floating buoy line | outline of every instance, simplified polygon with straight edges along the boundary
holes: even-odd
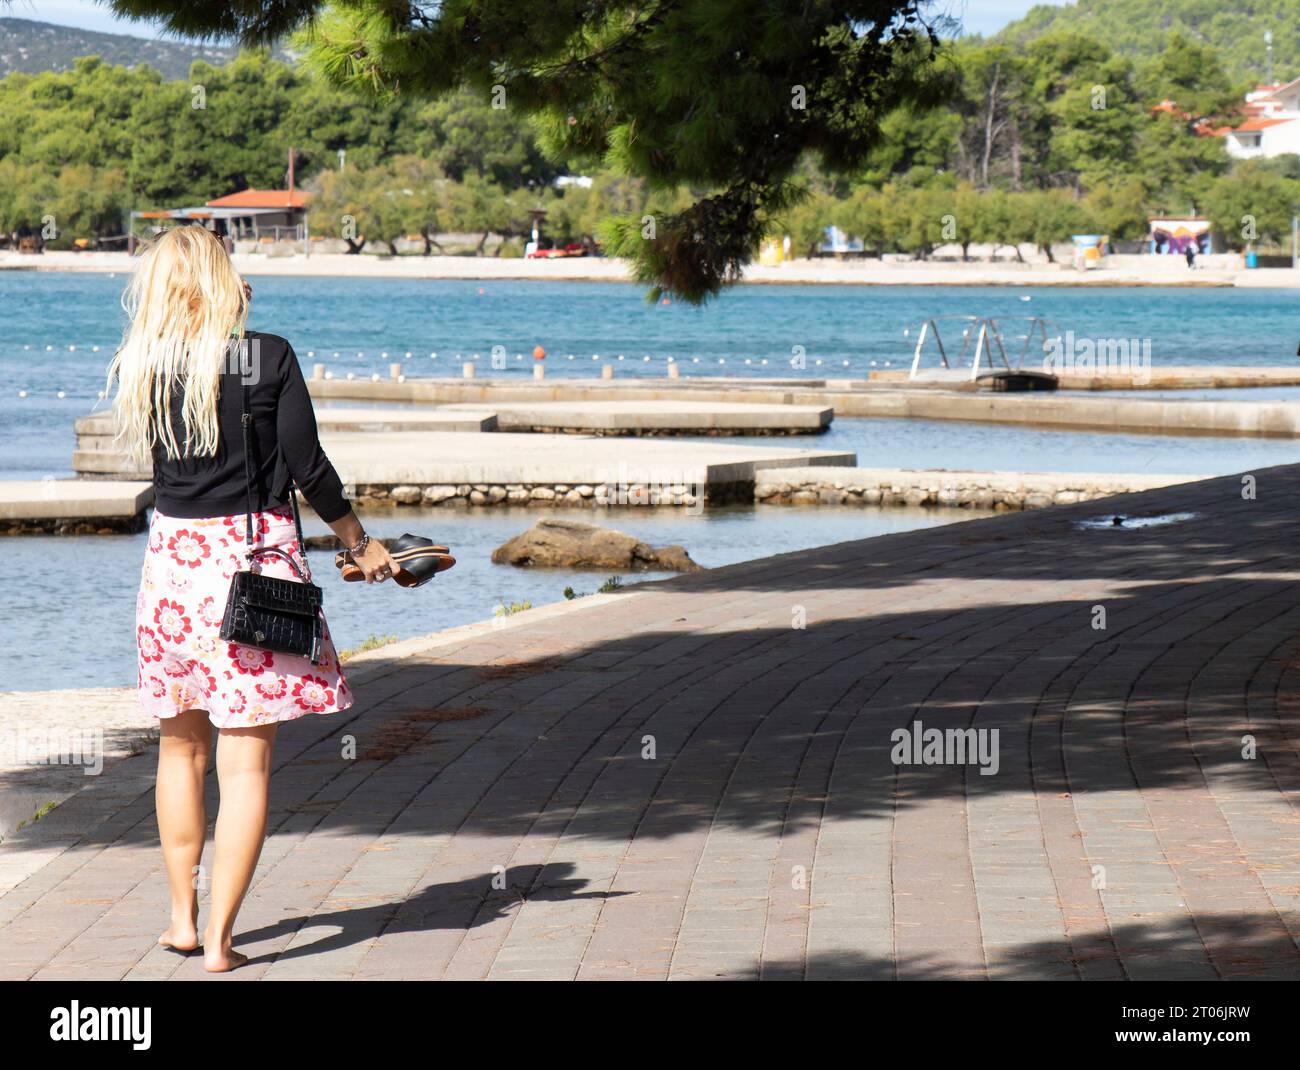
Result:
[[[305,350],[305,358],[311,360],[358,361],[375,360],[375,352],[362,349],[349,351],[312,349]],[[659,357],[643,353],[641,364],[661,362],[666,366],[681,364],[727,366],[727,357],[678,356],[672,355]],[[42,351],[49,353],[60,351],[75,353],[87,351],[96,354],[114,352],[117,344],[45,343]],[[61,387],[51,390],[37,390],[29,386],[16,390],[17,397],[24,400],[51,396],[59,400],[77,400],[87,395]],[[493,370],[503,370],[511,364],[522,364],[527,359],[524,352],[505,354],[494,352],[486,361]],[[851,368],[855,362],[849,359],[812,358],[806,366]],[[739,358],[748,367],[780,367],[787,362],[785,358],[747,358]],[[401,360],[408,361],[423,358],[436,363],[440,358],[439,352],[402,349]],[[624,353],[611,354],[591,353],[591,362],[628,362],[636,359]],[[349,371],[341,374],[349,381],[367,378],[372,382],[385,381],[379,372],[361,373]],[[888,368],[895,364],[904,365],[906,360],[895,361],[872,359],[860,362],[868,368]],[[547,351],[540,343],[531,350],[533,361],[542,362],[547,359]],[[379,350],[378,359],[387,362],[397,358],[397,350]],[[483,353],[472,353],[468,359],[477,363],[484,363]],[[581,359],[576,353],[564,353],[562,359],[571,362]],[[42,348],[39,344],[26,343],[21,346],[24,352]],[[467,358],[456,352],[451,363],[458,364]],[[101,389],[94,392],[97,399],[104,400],[107,394]],[[324,378],[332,380],[336,378],[335,372],[327,369]],[[408,376],[399,373],[396,381],[405,382]]]

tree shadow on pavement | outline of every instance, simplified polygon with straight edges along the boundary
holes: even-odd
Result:
[[[905,980],[910,981],[1084,979],[1109,978],[1142,981],[1250,980],[1296,980],[1300,975],[1294,940],[1280,926],[1276,917],[1242,914],[1201,915],[1196,921],[1201,933],[1210,930],[1232,947],[1231,955],[1216,954],[1217,970],[1209,963],[1201,936],[1185,917],[1127,924],[1115,927],[1110,936],[1122,952],[1123,968],[1118,967],[1113,954],[1098,953],[1090,961],[1077,958],[1068,946],[1056,941],[1031,942],[1005,951],[990,950],[986,972],[973,974],[971,969],[935,956],[910,956],[898,960],[850,952],[812,953],[807,960],[782,960],[762,963],[761,976],[764,980]]]

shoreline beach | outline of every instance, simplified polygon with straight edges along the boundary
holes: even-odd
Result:
[[[894,286],[1112,287],[1189,287],[1300,288],[1300,270],[1281,268],[1246,269],[1235,254],[1204,256],[1202,266],[1190,271],[1179,257],[1113,255],[1103,267],[1080,272],[1071,266],[1045,261],[993,261],[837,259],[793,260],[777,265],[749,265],[741,282],[753,284]],[[540,259],[481,257],[316,253],[310,256],[238,253],[232,258],[240,272],[248,277],[271,276],[634,283],[624,261],[596,257]],[[126,253],[56,251],[30,255],[3,249],[0,253],[0,271],[20,270],[58,272],[129,273],[133,259]]]

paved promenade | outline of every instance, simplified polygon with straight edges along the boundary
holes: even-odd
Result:
[[[344,716],[299,721],[281,733],[270,834],[236,945],[253,957],[231,980],[294,978],[1300,978],[1300,587],[1297,467],[1259,471],[1253,501],[1233,477],[773,557],[557,607],[395,648],[357,672],[361,704]],[[0,853],[44,850],[48,860],[0,898],[0,977],[202,979],[201,963],[154,948],[166,901],[148,781],[152,752],[124,761],[92,787],[0,847]],[[895,766],[890,733],[919,720],[925,728],[998,730],[997,774],[962,764]],[[1074,521],[1111,512],[1201,514],[1164,527],[1083,529]]]

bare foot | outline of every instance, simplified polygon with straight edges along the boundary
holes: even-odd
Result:
[[[208,972],[218,973],[231,971],[245,964],[248,960],[247,956],[232,949],[229,938],[222,940],[205,937],[204,969]]]
[[[199,947],[197,932],[198,904],[196,900],[189,917],[174,915],[168,927],[158,939],[158,945],[183,953],[190,953]]]

